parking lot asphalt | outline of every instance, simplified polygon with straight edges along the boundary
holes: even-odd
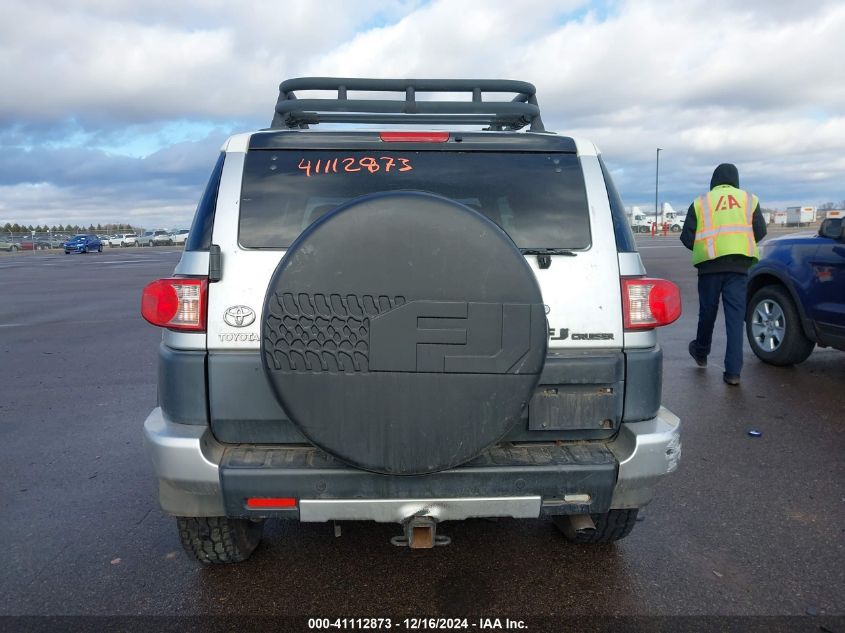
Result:
[[[170,274],[180,254],[173,249],[109,251],[101,255],[25,254],[0,259],[0,539],[5,553],[0,574],[0,614],[202,614],[394,616],[680,615],[762,615],[845,614],[845,353],[819,349],[801,366],[780,369],[760,363],[746,346],[742,387],[727,387],[720,379],[725,330],[719,317],[710,368],[697,369],[685,351],[696,325],[695,271],[675,239],[637,238],[649,273],[675,281],[682,289],[685,315],[658,335],[665,352],[663,401],[683,422],[683,457],[680,470],[667,479],[631,535],[615,545],[587,547],[566,543],[550,522],[483,519],[442,526],[453,545],[423,552],[397,548],[387,541],[400,530],[394,525],[347,523],[337,539],[331,525],[268,523],[264,541],[250,561],[236,566],[205,568],[188,559],[181,550],[173,521],[159,511],[154,480],[141,443],[142,422],[155,403],[156,355],[160,332],[139,318],[139,295],[146,281]],[[748,437],[753,426],[763,437]]]

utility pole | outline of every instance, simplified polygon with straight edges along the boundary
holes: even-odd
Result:
[[[659,152],[663,149],[658,147],[656,150],[656,161],[655,184],[655,230],[653,235],[657,235],[658,221],[658,188],[659,166]]]

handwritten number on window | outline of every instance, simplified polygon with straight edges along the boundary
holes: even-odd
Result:
[[[414,170],[409,158],[382,156],[378,158],[367,156],[357,158],[352,157],[328,159],[319,159],[314,163],[310,160],[303,158],[299,161],[298,169],[304,172],[307,178],[313,175],[339,173],[343,172],[350,173],[359,172],[373,174],[382,171],[386,173],[405,172]]]

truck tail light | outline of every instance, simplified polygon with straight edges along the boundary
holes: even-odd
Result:
[[[679,318],[682,308],[679,288],[673,283],[667,280],[652,278],[622,278],[622,289],[624,328],[628,330],[636,330],[649,329],[670,324]]]
[[[177,277],[153,281],[145,287],[142,294],[141,313],[145,320],[153,325],[179,331],[205,331],[207,318],[207,277]]]

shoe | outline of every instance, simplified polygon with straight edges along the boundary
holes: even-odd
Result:
[[[691,340],[688,347],[689,353],[696,363],[698,367],[703,368],[707,366],[707,356],[702,356],[697,353],[696,342]]]
[[[723,375],[723,379],[726,384],[733,386],[740,386],[740,375],[733,375],[725,373]]]

